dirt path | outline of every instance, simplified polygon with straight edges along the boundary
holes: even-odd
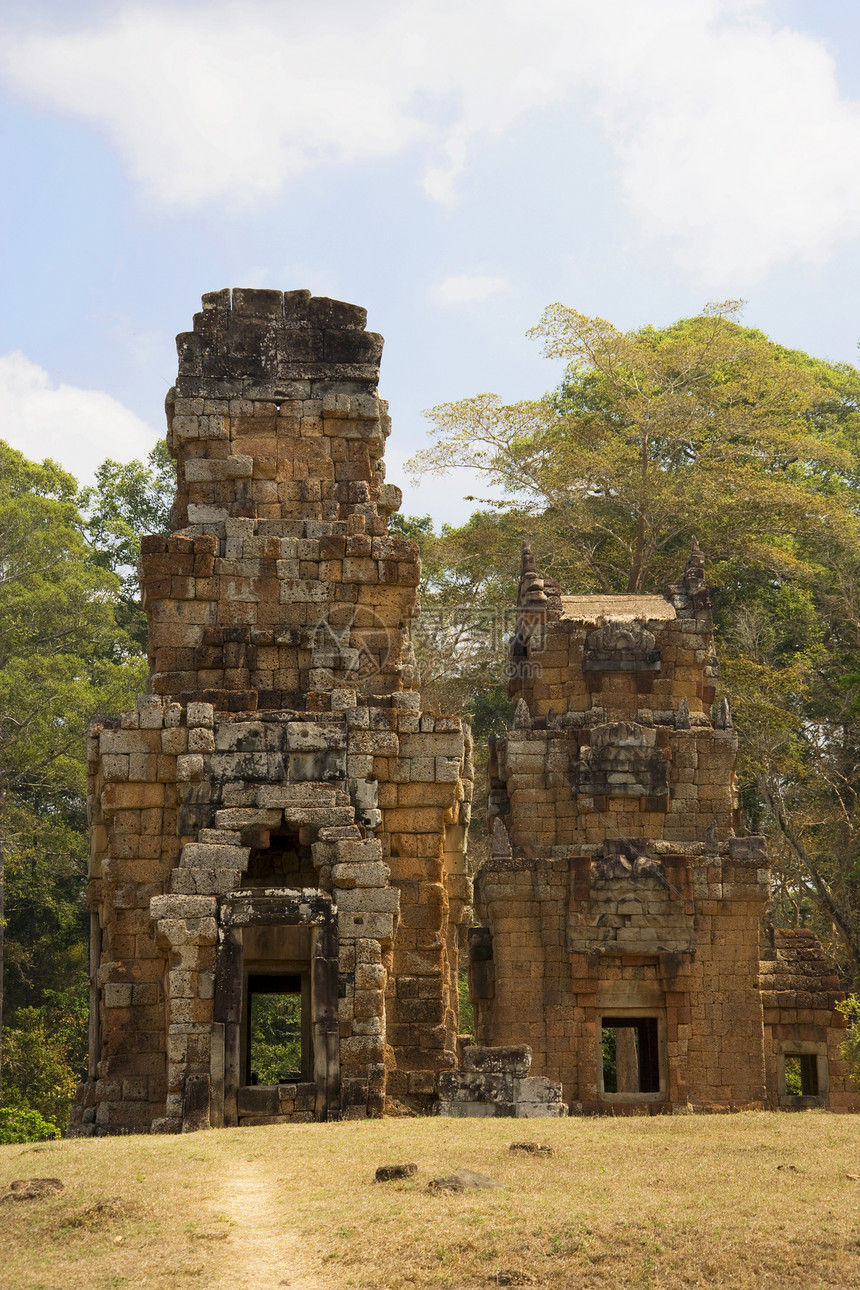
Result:
[[[218,1214],[232,1220],[228,1238],[222,1244],[218,1260],[219,1280],[216,1284],[232,1290],[274,1290],[279,1287],[287,1287],[291,1290],[325,1290],[326,1283],[313,1273],[309,1273],[299,1234],[284,1223],[286,1216],[278,1212],[272,1198],[275,1191],[274,1181],[266,1176],[265,1161],[237,1161],[223,1189]]]

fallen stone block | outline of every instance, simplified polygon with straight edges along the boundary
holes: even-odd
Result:
[[[503,1073],[524,1077],[528,1075],[532,1059],[532,1049],[526,1045],[499,1047],[485,1047],[474,1045],[464,1049],[462,1057],[463,1070],[486,1073]]]
[[[514,1083],[515,1097],[516,1101],[531,1102],[560,1103],[562,1099],[562,1089],[561,1085],[541,1076],[520,1079],[516,1079]]]
[[[514,1142],[509,1145],[509,1151],[517,1153],[549,1157],[555,1154],[554,1150],[551,1146],[540,1144],[533,1142]]]
[[[413,1176],[417,1173],[417,1164],[413,1163],[407,1163],[403,1164],[381,1166],[376,1169],[375,1178],[375,1182],[384,1182],[403,1179]]]
[[[539,1118],[562,1117],[567,1116],[567,1106],[562,1102],[548,1104],[544,1102],[517,1102],[515,1106],[515,1118]]]
[[[453,1118],[515,1118],[515,1104],[511,1103],[480,1101],[440,1101],[435,1104],[435,1110],[437,1114]]]
[[[486,1176],[468,1169],[459,1169],[447,1175],[431,1180],[428,1184],[428,1191],[439,1192],[461,1192],[469,1188],[488,1189],[501,1187],[503,1184]]]

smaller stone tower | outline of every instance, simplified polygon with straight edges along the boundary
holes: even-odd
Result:
[[[695,543],[681,581],[664,595],[568,596],[536,570],[527,543],[523,552],[516,633],[512,643],[510,692],[517,701],[513,728],[490,749],[492,856],[476,877],[476,909],[481,926],[471,930],[470,974],[479,1045],[530,1045],[533,1073],[560,1082],[572,1111],[605,1112],[813,1105],[860,1109],[838,1055],[843,1019],[834,1010],[839,988],[812,934],[780,932],[762,942],[762,921],[770,889],[764,838],[735,836],[739,820],[734,784],[737,738],[727,703],[713,704],[718,673],[703,555]]]

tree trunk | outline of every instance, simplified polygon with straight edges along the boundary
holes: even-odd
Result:
[[[639,1062],[636,1032],[634,1026],[618,1026],[615,1031],[616,1037],[616,1055],[617,1093],[636,1093],[640,1092]]]
[[[628,593],[640,592],[643,579],[647,528],[646,523],[649,464],[648,451],[648,434],[641,434],[640,445],[640,480],[641,494],[639,502],[634,557],[628,580]]]
[[[857,933],[857,929],[839,908],[824,877],[820,872],[812,857],[791,825],[779,793],[772,788],[765,779],[759,779],[760,790],[771,811],[780,833],[808,875],[822,905],[848,953],[857,979],[860,979],[860,938]]]
[[[2,797],[0,797],[0,1102],[2,1102],[2,1078],[3,1034],[4,956],[5,915],[5,855],[2,810]]]

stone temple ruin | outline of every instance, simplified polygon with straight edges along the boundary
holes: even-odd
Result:
[[[298,291],[228,290],[206,296],[192,332],[179,337],[179,376],[167,402],[168,443],[179,468],[172,536],[144,538],[140,580],[149,627],[150,684],[136,711],[93,723],[90,733],[92,968],[90,1078],[81,1090],[73,1131],[120,1132],[374,1115],[393,1097],[428,1109],[438,1073],[457,1064],[459,951],[472,912],[463,849],[471,795],[470,737],[458,718],[423,713],[412,680],[407,629],[416,604],[419,567],[415,544],[387,536],[387,516],[400,505],[400,491],[384,482],[383,450],[390,423],[377,389],[382,337],[365,331],[365,310]],[[288,995],[300,1030],[291,1068],[270,1084],[259,1083],[251,1035],[253,1007]]]
[[[764,916],[771,888],[764,838],[734,836],[739,820],[734,783],[737,740],[727,702],[714,703],[718,670],[703,556],[695,544],[681,582],[663,595],[568,596],[538,572],[525,548],[511,661],[511,695],[517,699],[513,728],[490,748],[492,854],[474,880],[479,926],[470,930],[470,975],[479,1043],[485,1045],[529,1044],[535,1070],[561,1084],[572,1111],[618,1113],[767,1107],[860,1110],[860,1094],[852,1089],[838,1051],[846,1023],[834,1007],[841,989],[813,933],[803,929],[767,931]]]
[[[377,393],[382,337],[365,331],[365,310],[300,291],[234,290],[206,295],[192,332],[179,336],[179,379],[167,398],[168,443],[179,470],[171,536],[143,538],[140,580],[149,628],[150,685],[133,712],[94,721],[89,734],[91,999],[89,1079],[79,1087],[70,1134],[101,1134],[366,1117],[403,1106],[458,1115],[535,1115],[769,1105],[860,1109],[839,1060],[838,984],[810,932],[760,933],[769,880],[762,838],[735,838],[734,733],[725,703],[709,718],[716,674],[708,596],[697,551],[670,596],[566,597],[524,557],[513,658],[514,727],[490,749],[492,854],[476,878],[476,924],[465,854],[472,784],[471,737],[459,718],[423,711],[410,660],[409,625],[416,610],[419,567],[416,544],[387,536],[401,493],[383,481],[387,410]],[[459,1039],[458,970],[467,939],[478,1046]],[[264,1043],[272,1015],[291,1037],[274,1059]]]

